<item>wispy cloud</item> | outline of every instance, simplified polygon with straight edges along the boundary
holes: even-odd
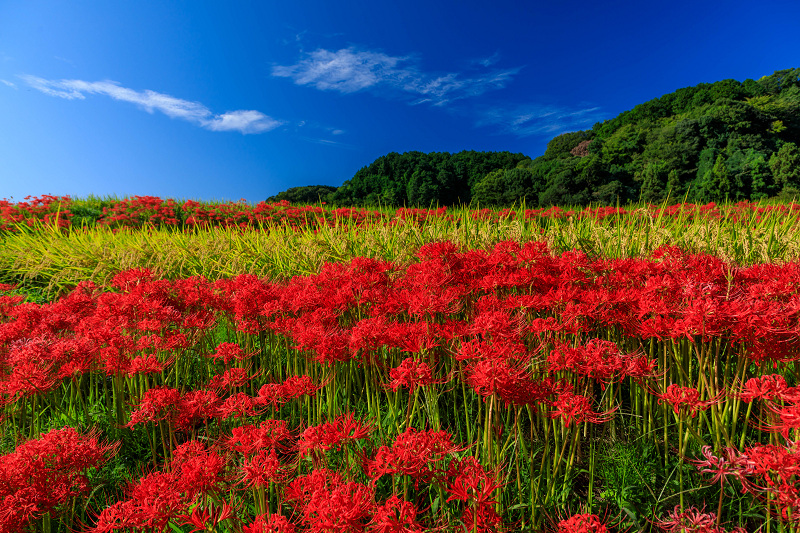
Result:
[[[335,91],[346,94],[366,90],[388,89],[393,92],[412,96],[414,104],[425,103],[440,106],[453,101],[475,96],[505,87],[519,71],[519,68],[501,70],[497,69],[481,73],[428,73],[421,70],[412,56],[391,56],[384,53],[351,47],[333,51],[320,48],[306,55],[293,65],[272,67],[272,76],[290,78],[298,85],[308,85],[324,91]],[[484,68],[492,64],[488,61],[481,64]]]
[[[4,79],[0,79],[0,83],[2,83],[7,86],[16,89],[16,85],[13,83]]]
[[[479,118],[475,126],[491,126],[496,127],[499,133],[511,134],[521,137],[540,135],[545,136],[552,136],[571,131],[586,129],[605,117],[600,107],[573,108],[532,104],[509,107],[496,107],[485,109],[479,112]]]
[[[484,67],[488,67],[498,62],[500,58],[500,53],[496,52],[488,57],[476,59],[471,62],[475,65],[479,65]]]
[[[172,118],[177,118],[189,121],[211,131],[238,131],[243,134],[267,132],[280,126],[285,123],[254,110],[239,110],[218,114],[213,113],[201,103],[185,100],[151,90],[138,91],[124,87],[113,81],[88,82],[81,80],[51,80],[29,75],[21,75],[20,78],[31,87],[45,94],[70,100],[77,99],[85,99],[86,95],[104,95],[116,100],[132,103],[150,113],[158,111]]]

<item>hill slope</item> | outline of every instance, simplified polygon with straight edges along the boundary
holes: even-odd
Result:
[[[450,205],[473,202],[485,206],[502,206],[525,201],[528,206],[607,204],[640,200],[652,202],[687,196],[692,201],[753,200],[780,195],[791,197],[800,193],[800,68],[779,71],[758,80],[726,80],[684,88],[639,105],[587,130],[562,134],[550,141],[544,154],[532,160],[523,155],[504,152],[417,153],[389,153],[363,168],[334,192],[321,199],[341,205]],[[294,188],[291,196],[302,197],[305,188]],[[315,188],[311,195],[317,197],[324,191]]]
[[[352,205],[374,204],[395,205],[418,205],[427,207],[433,204],[446,205],[469,203],[474,185],[489,173],[498,169],[513,169],[522,161],[528,160],[527,156],[505,152],[485,152],[463,151],[455,154],[444,152],[425,153],[419,152],[391,153],[381,157],[368,166],[361,169],[349,180],[344,183],[330,198],[333,203]]]
[[[796,191],[800,185],[800,69],[788,69],[758,80],[727,80],[685,88],[641,104],[613,119],[597,124],[590,130],[561,135],[550,142],[544,155],[533,160],[528,167],[531,185],[526,194],[529,203],[550,204],[585,204],[591,202],[614,203],[618,197],[622,201],[642,199],[653,202],[661,200],[669,194],[674,198],[687,194],[694,201],[757,199]],[[497,188],[513,186],[513,179],[497,179]]]

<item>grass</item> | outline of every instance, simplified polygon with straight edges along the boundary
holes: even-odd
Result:
[[[461,209],[422,223],[396,220],[359,226],[346,218],[333,225],[310,223],[299,228],[281,225],[253,228],[193,228],[182,231],[170,228],[112,229],[101,226],[74,227],[65,229],[38,223],[22,231],[6,233],[0,241],[0,282],[15,283],[54,297],[67,292],[86,279],[104,288],[117,272],[138,267],[151,269],[157,276],[174,279],[200,275],[212,280],[247,273],[272,279],[283,279],[318,272],[325,262],[344,262],[358,256],[384,259],[404,265],[414,261],[414,251],[425,243],[448,240],[468,249],[488,248],[503,240],[547,242],[553,253],[579,249],[591,257],[642,258],[661,246],[677,246],[690,252],[711,254],[738,265],[791,261],[800,258],[800,224],[797,218],[774,210],[763,214],[754,209],[744,214],[725,205],[712,217],[697,207],[666,215],[641,206],[631,206],[625,214],[598,219],[590,217],[545,217],[529,219],[497,216],[496,211],[476,220],[474,210]]]

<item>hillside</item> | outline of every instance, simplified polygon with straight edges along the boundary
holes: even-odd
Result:
[[[368,166],[361,169],[330,196],[332,202],[344,205],[373,205],[378,203],[397,206],[408,205],[429,206],[433,204],[450,205],[469,203],[474,185],[491,171],[513,169],[521,162],[529,159],[525,155],[506,152],[485,152],[463,151],[455,154],[443,152],[425,153],[419,152],[391,153],[381,157]]]
[[[524,155],[505,152],[461,152],[456,154],[411,152],[381,156],[323,199],[317,187],[309,195],[340,205],[450,205],[471,203],[486,206],[504,206],[524,201],[529,206],[608,204],[641,200],[656,203],[668,197],[700,202],[800,196],[800,68],[779,71],[758,80],[725,80],[684,88],[639,105],[588,130],[561,134],[550,141],[544,154],[532,160]],[[291,189],[292,197],[303,197],[305,187]]]
[[[657,202],[669,195],[674,198],[686,195],[694,201],[758,199],[783,194],[789,196],[795,194],[800,185],[800,70],[791,68],[757,80],[727,80],[685,88],[641,104],[613,119],[597,124],[590,130],[561,135],[550,142],[544,155],[533,160],[527,168],[531,176],[525,196],[529,204],[536,200],[540,205],[601,203],[634,200]],[[490,204],[492,191],[516,186],[516,178],[506,173],[491,179],[487,178],[477,185],[487,191],[479,198]]]

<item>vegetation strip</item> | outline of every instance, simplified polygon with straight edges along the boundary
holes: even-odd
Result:
[[[788,531],[796,526],[798,403],[795,362],[798,351],[798,263],[739,265],[666,246],[641,259],[592,257],[579,251],[553,253],[544,242],[501,241],[488,250],[465,249],[447,241],[425,244],[408,265],[363,257],[324,265],[319,273],[270,282],[247,274],[211,282],[199,276],[165,281],[140,268],[116,274],[107,293],[87,282],[54,303],[23,303],[23,296],[0,296],[3,416],[0,496],[7,504],[0,518],[4,531],[133,530],[288,531],[558,530],[563,532],[616,530],[719,531],[762,526]]]

